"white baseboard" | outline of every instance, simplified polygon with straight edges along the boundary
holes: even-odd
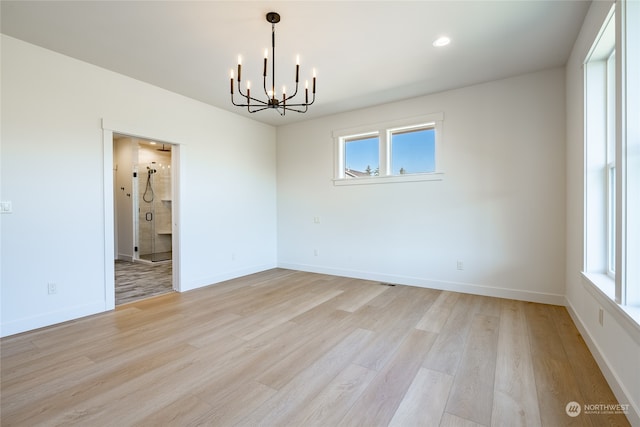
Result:
[[[266,264],[251,266],[236,270],[234,270],[217,275],[204,278],[187,283],[183,283],[180,292],[188,291],[216,284],[221,282],[256,273],[275,268],[278,266],[274,263]]]
[[[0,325],[0,337],[4,337],[72,320],[107,311],[105,301],[99,301],[88,304],[85,304],[63,309],[59,311],[45,313],[36,316],[14,320]],[[247,275],[256,273],[277,267],[275,263],[247,267],[242,269],[235,270],[189,283],[180,290],[180,292],[191,290]]]
[[[565,299],[563,295],[511,289],[466,283],[434,280],[407,276],[390,275],[381,273],[343,269],[338,269],[301,264],[283,263],[279,263],[277,267],[302,271],[333,275],[346,277],[408,285],[419,287],[487,296],[556,305],[564,305]]]
[[[640,426],[640,409],[630,397],[631,396],[623,383],[611,368],[608,360],[597,343],[589,332],[581,318],[568,299],[565,298],[565,305],[574,323],[582,336],[614,394],[619,403],[629,403],[629,410],[626,416],[632,426]]]
[[[97,301],[92,303],[80,305],[53,312],[44,313],[39,315],[15,320],[1,325],[1,329],[0,336],[4,337],[36,329],[68,321],[87,316],[103,312],[105,311],[105,301]]]
[[[119,254],[117,258],[117,260],[120,260],[129,262],[133,262],[134,260],[132,256],[131,255],[123,254]]]

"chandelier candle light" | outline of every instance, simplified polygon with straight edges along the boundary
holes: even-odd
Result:
[[[266,97],[266,100],[252,97],[251,92],[250,81],[246,82],[246,93],[243,93],[241,85],[242,68],[240,55],[238,58],[237,73],[237,83],[238,91],[241,97],[246,103],[236,103],[234,97],[234,73],[232,68],[230,75],[230,86],[231,100],[233,105],[241,107],[246,107],[249,112],[253,113],[267,109],[275,109],[280,115],[284,115],[288,111],[303,113],[307,112],[309,106],[313,104],[315,100],[316,88],[316,79],[315,70],[313,70],[312,91],[312,99],[309,103],[309,89],[308,81],[305,82],[305,99],[304,103],[293,101],[293,98],[298,94],[299,80],[299,56],[296,57],[295,82],[295,89],[293,94],[289,96],[286,95],[286,87],[282,86],[282,96],[280,100],[276,95],[275,84],[275,24],[280,21],[280,15],[275,12],[269,12],[266,16],[266,21],[272,24],[271,86],[269,91],[267,87],[268,49],[265,49],[263,68],[263,86]]]

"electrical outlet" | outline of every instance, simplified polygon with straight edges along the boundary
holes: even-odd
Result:
[[[319,251],[318,249],[314,249],[314,256],[318,256],[319,255]]]
[[[464,263],[461,261],[457,261],[457,270],[463,270],[464,268]]]
[[[58,293],[57,292],[57,284],[55,283],[48,283],[47,286],[48,293],[49,295]]]
[[[604,316],[604,310],[601,308],[599,308],[598,319],[598,323],[599,321],[600,326],[603,326]]]

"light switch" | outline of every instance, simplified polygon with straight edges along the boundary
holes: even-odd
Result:
[[[10,201],[1,201],[0,204],[0,213],[12,213],[12,202]]]

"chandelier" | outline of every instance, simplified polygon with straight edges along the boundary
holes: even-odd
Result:
[[[237,87],[240,97],[239,103],[236,103],[234,96],[234,73],[232,68],[230,75],[230,86],[231,100],[233,105],[241,107],[246,107],[249,112],[253,113],[267,109],[275,109],[279,114],[284,116],[287,111],[292,111],[300,113],[305,113],[310,105],[314,104],[316,91],[316,81],[315,70],[313,70],[312,87],[312,99],[309,103],[309,88],[308,81],[305,82],[305,86],[304,103],[293,99],[298,95],[299,83],[299,56],[296,60],[295,77],[295,88],[292,94],[287,96],[287,91],[285,86],[283,86],[281,96],[276,95],[275,80],[275,24],[280,22],[280,15],[275,12],[269,12],[266,16],[266,21],[272,24],[272,42],[271,65],[271,85],[269,89],[267,87],[268,49],[265,49],[265,53],[263,65],[263,88],[266,98],[261,99],[251,96],[251,86],[249,81],[246,82],[246,92],[243,93],[241,85],[241,56],[238,57],[237,74]]]

